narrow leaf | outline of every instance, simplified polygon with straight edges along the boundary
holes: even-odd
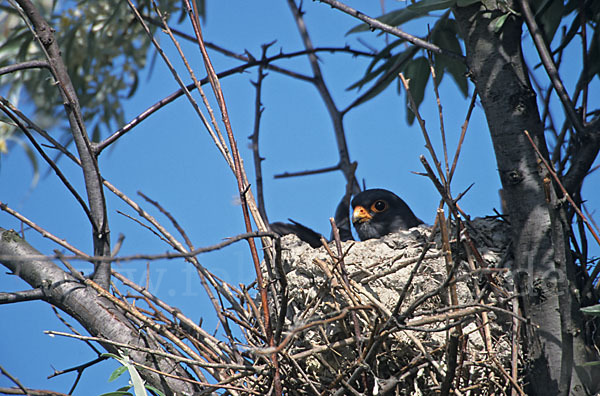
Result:
[[[127,371],[127,367],[123,366],[119,366],[113,371],[109,377],[108,382],[111,382],[115,380],[120,377],[123,373]]]
[[[584,313],[589,315],[600,316],[600,304],[599,304],[591,306],[582,308],[581,307],[581,311]]]

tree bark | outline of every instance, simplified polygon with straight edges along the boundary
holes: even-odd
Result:
[[[28,0],[16,0],[27,16],[34,28],[40,44],[44,47],[50,69],[58,85],[69,123],[74,142],[78,152],[86,188],[89,206],[89,213],[92,231],[94,250],[94,256],[110,256],[110,232],[108,221],[106,204],[102,182],[97,160],[94,154],[87,134],[76,91],[73,85],[65,64],[62,59],[61,52],[54,35],[54,30],[43,17],[32,1]],[[93,279],[105,289],[109,290],[111,266],[109,262],[97,262],[94,266],[94,272]]]
[[[104,338],[113,341],[158,350],[164,350],[152,337],[147,337],[143,331],[137,329],[129,319],[113,304],[100,296],[91,288],[83,284],[49,260],[34,259],[30,257],[39,257],[43,255],[32,247],[14,231],[0,228],[0,256],[13,258],[1,260],[2,264],[33,287],[42,289],[45,301],[59,308],[74,318],[93,336]],[[192,384],[140,369],[140,373],[145,380],[168,395],[191,395],[197,393],[200,389]],[[181,366],[165,357],[155,356],[141,351],[129,350],[129,358],[134,361],[164,372],[186,378],[192,378]],[[119,355],[119,351],[113,344],[102,345],[108,352]]]
[[[511,14],[500,29],[496,29],[497,18],[510,11],[496,7],[502,2],[486,2],[486,7],[480,3],[467,7],[455,7],[454,13],[464,39],[470,76],[474,82],[487,118],[503,189],[502,193],[511,224],[514,256],[513,273],[518,288],[523,315],[532,320],[526,331],[524,342],[526,357],[526,380],[529,384],[528,395],[586,395],[585,385],[592,379],[574,366],[586,361],[585,348],[582,335],[583,321],[575,291],[575,266],[571,257],[564,206],[560,204],[554,188],[545,168],[540,163],[524,131],[528,131],[544,156],[548,158],[543,126],[521,49],[522,20]]]

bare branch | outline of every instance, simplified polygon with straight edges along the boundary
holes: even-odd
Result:
[[[0,304],[6,304],[27,301],[39,300],[44,298],[44,291],[40,288],[17,292],[6,292],[0,293]]]
[[[253,153],[254,166],[255,170],[257,203],[259,211],[262,215],[266,223],[268,223],[263,192],[262,161],[265,159],[260,156],[259,143],[260,124],[261,118],[264,108],[261,101],[262,89],[262,83],[267,74],[264,73],[264,66],[261,64],[258,69],[257,76],[257,81],[251,83],[255,86],[256,92],[255,103],[254,126],[252,135],[249,137]],[[268,49],[274,42],[262,45],[262,54],[261,59],[265,60]]]
[[[0,97],[0,109],[15,123],[46,162],[54,171],[60,180],[74,197],[81,207],[91,223],[94,224],[94,219],[87,205],[83,199],[68,180],[54,161],[46,154],[42,148],[34,138],[26,126],[6,107],[4,98]]]
[[[431,43],[417,37],[409,34],[395,27],[390,26],[366,15],[361,12],[346,5],[336,0],[317,0],[320,2],[328,4],[333,8],[337,9],[366,23],[373,29],[378,29],[403,39],[421,48],[425,49],[434,53],[448,56],[452,58],[460,60],[464,62],[465,58],[460,54],[455,53],[455,52],[443,49]]]
[[[314,170],[310,170],[294,172],[286,172],[279,174],[274,175],[275,179],[281,178],[285,178],[301,176],[312,175],[336,171],[341,169],[340,164],[333,166]]]
[[[339,156],[339,168],[343,173],[347,183],[351,186],[353,192],[358,193],[360,189],[354,175],[354,171],[351,163],[344,129],[343,120],[344,115],[337,107],[329,90],[326,85],[319,65],[317,55],[313,52],[314,47],[303,18],[302,13],[294,0],[287,0],[288,5],[293,15],[305,48],[309,52],[308,56],[314,79],[313,83],[324,102],[333,124],[333,130],[336,140]]]
[[[34,61],[29,61],[11,65],[3,67],[0,67],[0,75],[11,73],[17,71],[35,68],[50,68],[50,67],[47,61],[38,60]]]
[[[103,189],[101,183],[101,176],[96,159],[93,153],[83,120],[76,92],[61,56],[61,51],[55,38],[51,27],[43,17],[31,0],[16,0],[26,15],[35,30],[35,37],[48,60],[50,69],[58,84],[59,90],[64,102],[64,106],[69,122],[74,141],[78,151],[81,162],[92,220],[94,255],[99,256],[110,255],[110,233]],[[105,288],[109,288],[110,278],[110,263],[95,263],[94,279]]]

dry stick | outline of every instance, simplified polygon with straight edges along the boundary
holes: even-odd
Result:
[[[245,62],[255,61],[256,60],[246,49],[245,54],[239,54],[226,49],[208,41],[205,41],[205,46],[210,49],[214,50],[226,56]],[[347,44],[345,47],[322,47],[314,49],[311,52],[328,52],[332,53],[337,52],[347,52],[355,57],[358,56],[374,57],[374,53],[351,49]],[[170,29],[174,34],[187,40],[196,43],[196,38],[176,29],[170,27]],[[267,66],[267,68],[295,77],[295,73],[288,70],[277,67],[275,68]],[[146,15],[142,15],[145,20],[156,26],[163,27],[162,23]],[[293,56],[300,55],[307,55],[310,51],[305,50],[303,51],[295,51]],[[281,53],[279,55],[272,58],[278,58],[284,55],[289,56],[285,54]],[[310,80],[310,78],[306,76],[305,80]]]
[[[250,68],[262,65],[267,69],[287,75],[297,79],[312,83],[314,79],[295,72],[288,71],[270,64],[276,60],[292,58],[305,55],[312,51],[303,50],[290,53],[282,53],[265,59],[258,60],[243,56],[239,59],[247,62],[247,63],[219,73],[217,76],[221,78],[241,73]],[[159,101],[145,110],[110,136],[101,142],[93,145],[95,153],[98,154],[151,115],[184,94],[184,89],[180,88]],[[311,52],[319,52],[323,51],[327,52],[346,51],[346,48],[326,48],[316,48]],[[188,91],[192,91],[197,87],[192,83],[185,86]],[[367,56],[371,54],[351,50],[353,54]],[[201,86],[208,83],[208,78],[204,78],[200,82]]]
[[[257,81],[252,83],[256,90],[255,102],[254,123],[253,133],[249,137],[251,144],[253,155],[256,184],[256,195],[258,208],[265,221],[268,222],[268,218],[266,214],[266,210],[263,191],[262,161],[265,159],[260,156],[259,145],[260,122],[264,108],[261,102],[262,90],[262,83],[267,74],[264,73],[264,65],[261,63],[258,68]],[[262,53],[261,60],[266,59],[267,50],[274,42],[262,45]]]
[[[443,172],[441,166],[434,149],[425,126],[425,122],[421,117],[416,104],[412,96],[409,85],[409,81],[404,77],[403,73],[400,73],[399,76],[404,87],[406,91],[406,94],[410,104],[411,109],[415,115],[421,128],[422,133],[426,143],[426,147],[428,150],[434,162],[436,169],[441,180],[443,185],[447,187],[448,186]]]
[[[219,82],[204,44],[197,12],[194,12],[190,4],[189,0],[185,0],[185,5],[191,21],[203,59],[205,68],[215,96],[219,106],[229,141],[234,163],[234,169],[241,201],[243,215],[247,233],[252,231],[252,227],[248,205],[248,196],[245,194],[249,187],[245,181],[245,173],[243,170],[241,161],[234,135],[231,126],[225,101]],[[249,239],[248,241],[254,265],[262,303],[268,342],[271,347],[275,346],[271,324],[266,285],[263,279],[257,250],[253,239]],[[278,395],[282,395],[282,389],[277,356],[274,352],[271,357],[275,371],[274,385]],[[256,214],[255,218],[260,218],[260,214]],[[259,230],[265,230],[259,227]],[[196,7],[195,1],[193,6]]]
[[[350,284],[347,272],[344,261],[344,253],[342,247],[338,228],[337,227],[334,218],[329,218],[335,243],[338,254],[335,261],[339,264],[340,271],[345,288],[349,296],[351,297]],[[352,317],[354,331],[358,346],[360,347],[361,345],[360,341],[361,337],[361,333],[360,324],[356,315],[356,312],[351,312],[351,319]]]
[[[466,134],[467,128],[468,127],[471,115],[476,103],[477,95],[477,91],[474,91],[472,97],[467,113],[465,120],[461,128],[461,133],[451,168],[449,174],[448,183],[450,183],[453,177],[457,164],[458,160]]]
[[[264,367],[258,367],[235,364],[209,363],[201,360],[190,359],[160,350],[153,349],[141,346],[117,342],[115,341],[99,337],[88,336],[48,330],[43,333],[53,336],[59,336],[81,340],[87,342],[92,342],[104,343],[116,346],[122,348],[135,350],[158,356],[164,357],[183,363],[214,369],[229,369],[243,371],[258,372],[264,369]]]
[[[53,149],[57,149],[68,157],[74,162],[80,166],[81,166],[81,161],[45,131],[37,125],[27,117],[11,103],[4,97],[0,96],[0,103],[7,107],[27,124],[27,128],[33,129],[51,143]]]
[[[285,356],[291,361],[295,368],[302,376],[305,382],[308,384],[312,391],[314,395],[318,395],[320,393],[319,392],[316,388],[313,383],[314,382],[310,380],[307,375],[302,368],[298,363],[292,356],[288,355]]]
[[[301,176],[312,175],[336,171],[341,169],[339,163],[338,165],[322,168],[314,170],[309,170],[293,172],[286,172],[279,174],[275,174],[274,177],[275,179],[282,178],[296,177]]]
[[[487,312],[481,312],[481,318],[483,326],[483,337],[487,353],[492,353],[491,336],[491,332],[489,322],[489,318]],[[469,243],[465,243],[465,249],[467,253],[467,261],[471,272],[474,273],[477,269],[473,261],[473,256],[476,255],[472,252],[472,248]],[[481,289],[479,286],[478,282],[474,282],[474,291],[479,297],[482,293]],[[475,254],[479,254],[478,252]]]
[[[91,256],[87,255],[87,254],[71,245],[63,239],[61,239],[39,226],[35,223],[27,218],[16,211],[10,208],[4,203],[0,202],[0,210],[4,211],[8,213],[22,222],[26,224],[33,229],[39,233],[44,237],[49,239],[68,250],[72,252],[80,257],[90,261]]]
[[[158,210],[170,220],[172,224],[182,237],[186,243],[190,251],[195,251],[192,243],[185,231],[179,224],[169,211],[163,208],[158,201],[153,200],[140,191],[136,192],[149,203],[156,207]]]
[[[161,19],[163,24],[164,29],[173,42],[189,74],[193,81],[196,88],[202,99],[204,105],[210,117],[211,123],[213,126],[216,134],[219,139],[221,145],[227,152],[227,146],[219,127],[213,111],[200,83],[196,77],[183,52],[179,43],[175,38],[165,18],[156,4],[156,0],[152,0],[153,5],[155,10]],[[231,158],[230,156],[225,159],[229,161]]]
[[[376,19],[370,17],[357,10],[350,7],[336,0],[317,0],[323,3],[329,4],[330,6],[350,15],[366,23],[373,29],[379,29],[385,32],[401,38],[417,46],[437,54],[445,55],[458,60],[465,61],[464,56],[448,50],[443,49],[431,43],[407,33],[395,27],[383,23]]]
[[[427,52],[427,57],[430,69],[430,73],[432,77],[434,92],[438,109],[440,128],[441,138],[444,157],[445,162],[444,162],[446,174],[446,180],[450,180],[449,173],[449,166],[447,145],[444,122],[443,114],[443,110],[439,93],[438,86],[438,82],[436,82],[436,74],[433,65],[432,55],[431,52]],[[449,191],[449,184],[447,187]]]
[[[91,287],[104,297],[108,299],[123,310],[129,313],[153,330],[160,334],[172,342],[189,356],[198,361],[203,361],[203,358],[191,349],[182,341],[163,325],[158,324],[141,313],[136,307],[129,305],[129,304],[118,299],[90,279],[83,279],[82,281],[87,285]],[[211,368],[207,367],[207,371],[218,380],[220,376],[219,373]]]
[[[28,129],[19,119],[15,114],[6,107],[4,103],[0,101],[0,108],[21,130],[29,140],[36,150],[54,171],[58,177],[69,191],[74,197],[81,207],[91,223],[94,224],[94,219],[86,203],[64,175],[56,163],[48,156],[37,142]]]
[[[222,139],[217,136],[211,127],[208,121],[191,95],[186,85],[185,85],[169,59],[166,55],[146,24],[131,0],[127,0],[128,4],[144,30],[160,55],[171,72],[174,78],[181,88],[204,125],[216,146],[219,150],[230,167],[233,169],[233,162],[227,146],[221,143]]]
[[[519,395],[523,396],[527,395],[525,393],[519,385],[506,371],[500,363],[494,356],[495,355],[490,355],[490,357],[496,366],[500,371],[505,378],[510,382],[513,387],[519,394]]]
[[[546,71],[562,103],[564,109],[569,119],[578,133],[584,134],[584,127],[575,110],[573,103],[570,98],[568,93],[561,80],[557,69],[551,54],[543,37],[543,35],[538,26],[529,4],[528,0],[518,0],[524,19],[531,34],[536,48]]]
[[[275,238],[279,236],[272,232],[260,232],[256,231],[242,234],[229,238],[225,241],[211,246],[203,247],[198,248],[192,251],[180,253],[144,254],[116,257],[94,256],[90,256],[78,250],[59,238],[51,234],[0,202],[0,210],[6,211],[36,230],[43,236],[52,240],[64,247],[74,252],[77,255],[67,256],[61,254],[49,255],[35,255],[17,256],[1,255],[0,258],[14,260],[18,259],[27,260],[45,260],[50,261],[61,257],[68,260],[101,261],[120,263],[124,262],[140,260],[151,260],[185,258],[194,259],[195,255],[220,249],[236,242],[250,238],[266,237]],[[159,235],[158,236],[164,241],[170,244],[170,241]]]
[[[572,206],[575,211],[585,224],[589,231],[593,236],[599,246],[600,244],[600,239],[591,225],[571,197],[562,184],[558,176],[544,157],[526,129],[524,133],[540,159],[548,171],[551,175],[564,196]],[[597,277],[600,272],[600,265],[597,265],[592,272],[583,289],[582,295],[586,295],[592,287],[594,279]]]
[[[448,231],[445,217],[443,209],[438,209],[437,213],[438,217],[438,223],[440,227],[440,231],[445,264],[446,264],[447,276],[451,276],[450,271],[453,266],[453,262],[449,239],[449,235]],[[451,305],[458,305],[458,297],[456,287],[454,283],[450,287]],[[455,279],[452,275],[451,282]]]
[[[350,298],[352,298],[350,287],[350,283],[344,261],[344,253],[342,247],[338,228],[337,227],[334,218],[330,218],[330,222],[335,243],[338,254],[336,262],[337,261],[341,273],[344,286]],[[362,357],[364,352],[361,340],[362,336],[362,333],[358,317],[355,311],[351,311],[351,318],[353,325],[354,335],[356,339],[356,344],[358,348],[358,354]],[[367,384],[367,379],[363,372],[362,381],[363,389],[368,389]]]
[[[219,357],[228,358],[221,353],[233,354],[232,353],[228,346],[209,334],[203,329],[177,309],[170,306],[152,294],[146,289],[141,287],[121,274],[113,270],[111,274],[125,285],[133,289],[156,304],[161,308],[173,315],[174,317],[194,331],[202,338],[202,345],[206,347],[208,352],[211,354],[211,358],[216,360]]]
[[[215,280],[214,276],[203,266],[199,262],[196,257],[189,257],[189,261],[195,266],[199,274],[200,281],[210,300],[221,323],[227,322],[222,313],[224,309],[214,295],[207,283],[207,279],[213,288],[226,297],[236,310],[241,309],[237,300],[231,293]],[[166,237],[172,247],[183,253],[189,253],[183,245],[178,241],[152,216],[146,212],[135,202],[128,197],[107,181],[104,179],[104,185],[115,194],[135,210],[141,216],[150,222],[162,235]],[[232,333],[227,335],[234,346]],[[228,326],[224,330],[229,331]]]
[[[23,394],[28,395],[29,393],[27,390],[16,377],[13,376],[8,372],[0,365],[0,373],[6,376],[7,377],[20,388],[23,392]]]
[[[287,290],[288,286],[286,274],[282,263],[281,238],[275,238],[275,254],[274,261],[279,283],[281,288],[280,294],[281,296],[280,311],[279,313],[274,336],[276,344],[280,341],[282,332],[284,327],[287,314],[288,304],[288,294]]]
[[[458,336],[462,334],[462,326],[459,324],[451,330],[447,348],[447,370],[442,383],[441,390],[441,395],[448,395],[450,391],[451,385],[455,377],[455,373],[457,362]],[[455,279],[451,272],[453,259],[449,239],[449,234],[443,209],[439,208],[437,211],[442,243],[442,249],[444,253],[444,259],[446,266],[447,276],[451,277],[451,282]],[[455,306],[458,305],[458,296],[455,282],[449,286],[450,290],[451,305]]]
[[[328,318],[315,320],[305,324],[297,326],[296,328],[290,330],[289,334],[281,341],[277,347],[261,348],[254,349],[253,352],[258,355],[268,355],[282,351],[289,342],[293,339],[296,334],[316,326],[332,323],[344,318],[351,312],[357,310],[368,310],[374,307],[370,305],[361,305],[357,306],[350,306],[342,308],[339,312],[333,316],[328,315]]]
[[[413,268],[407,280],[402,289],[392,312],[392,316],[390,316],[383,326],[381,331],[393,326],[397,321],[396,315],[397,316],[403,303],[413,279],[420,267],[430,246],[430,244],[434,239],[435,233],[437,226],[437,220],[432,228],[430,236],[419,257],[419,259]],[[365,355],[363,361],[369,361],[377,352],[384,340],[384,337],[378,334],[375,339],[375,340]],[[364,365],[359,365],[353,372],[348,382],[352,383],[363,371],[365,369]],[[343,393],[343,389],[338,389],[335,394],[335,396],[341,396]]]
[[[69,330],[75,334],[80,335],[80,333],[65,319],[62,316],[58,311],[56,307],[52,305],[51,307],[55,315]],[[87,341],[84,342],[99,356],[100,354],[101,356],[101,353],[91,342]]]
[[[511,377],[513,378],[513,382],[517,384],[518,378],[518,367],[519,345],[519,341],[520,323],[514,316],[512,319],[511,350]],[[518,299],[514,298],[512,302],[512,308],[515,315],[519,315],[519,310]],[[511,392],[513,396],[517,396],[517,390],[513,387]]]

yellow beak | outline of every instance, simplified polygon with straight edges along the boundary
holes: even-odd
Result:
[[[352,222],[355,223],[362,223],[368,221],[372,219],[372,216],[364,207],[359,205],[354,208],[352,218]]]

